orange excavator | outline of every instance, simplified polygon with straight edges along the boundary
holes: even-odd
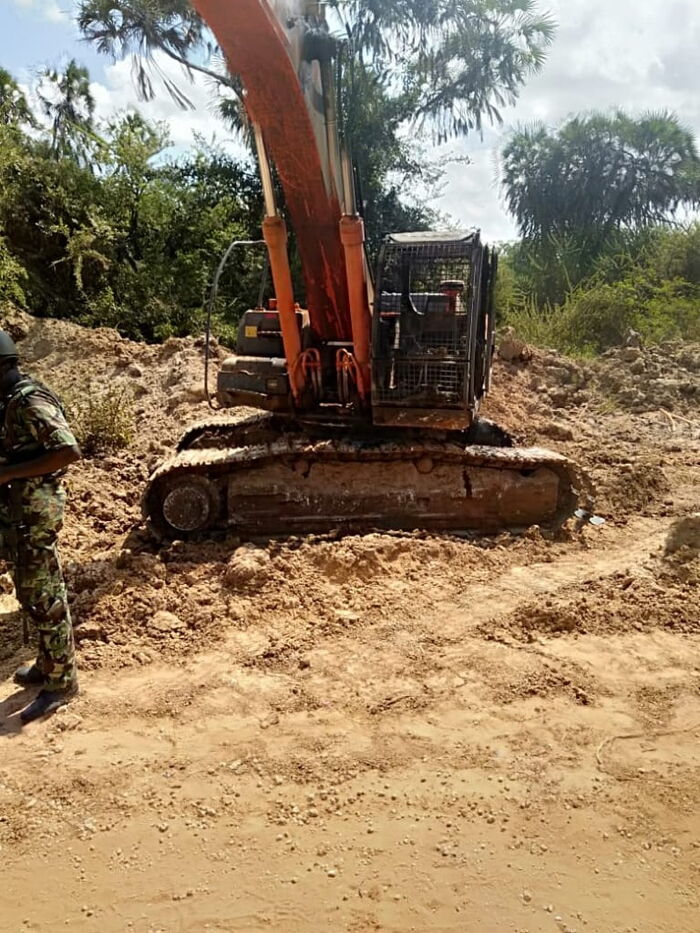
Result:
[[[334,76],[338,61],[321,3],[304,0],[194,0],[194,5],[212,31],[244,89],[244,103],[254,133],[266,207],[263,231],[276,298],[242,316],[235,355],[224,361],[218,374],[217,396],[222,409],[254,408],[258,414],[233,413],[192,427],[182,437],[175,455],[153,472],[144,499],[144,512],[156,536],[173,539],[230,529],[246,535],[273,535],[369,528],[488,532],[562,522],[576,510],[579,498],[575,466],[555,452],[513,447],[505,433],[478,418],[479,406],[489,388],[494,344],[494,287],[498,255],[481,242],[479,232],[427,232],[386,235],[375,270],[370,269],[365,250],[363,221],[358,211],[353,166],[340,132]],[[289,259],[287,227],[276,202],[271,163],[276,171],[296,237],[305,288],[304,308],[296,301]]]

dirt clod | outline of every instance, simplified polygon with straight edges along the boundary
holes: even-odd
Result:
[[[251,544],[246,544],[237,549],[229,561],[224,574],[224,581],[227,587],[245,589],[264,584],[265,576],[270,567],[271,557],[267,550]]]

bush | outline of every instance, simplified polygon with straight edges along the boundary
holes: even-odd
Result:
[[[638,298],[635,288],[627,282],[613,284],[601,284],[588,288],[584,286],[574,290],[561,307],[559,320],[562,349],[587,354],[601,352],[611,347],[621,345],[629,331],[636,328]]]
[[[507,253],[497,293],[499,309],[505,324],[511,325],[520,338],[539,346],[547,346],[573,355],[591,355],[622,344],[630,329],[637,330],[648,343],[674,339],[700,341],[700,225],[684,231],[661,228],[638,233],[636,242],[601,258],[594,275],[567,290],[566,296],[558,303],[538,302],[525,271],[513,262],[513,252]]]
[[[621,344],[630,329],[636,329],[637,307],[635,290],[624,283],[615,285],[600,284],[589,287],[582,286],[574,290],[562,305],[548,306],[541,310],[533,303],[521,308],[512,310],[506,317],[506,323],[513,327],[518,337],[536,346],[552,348],[571,355],[592,355]]]
[[[514,307],[502,315],[503,323],[511,327],[519,339],[533,346],[558,350],[564,350],[565,342],[562,331],[562,316],[560,308],[547,308],[540,310],[534,302],[530,302],[520,307]]]
[[[133,398],[128,387],[113,386],[105,390],[97,389],[91,382],[81,391],[74,390],[65,399],[69,421],[84,454],[89,457],[128,447],[134,440]]]
[[[25,295],[22,286],[27,277],[26,273],[19,262],[9,252],[5,238],[0,236],[0,301],[13,303],[20,307],[24,307],[26,303]]]
[[[700,223],[695,223],[684,229],[655,228],[647,252],[649,265],[659,277],[667,279],[681,279],[689,283],[700,286]]]

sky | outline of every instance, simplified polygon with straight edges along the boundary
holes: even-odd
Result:
[[[554,125],[574,113],[595,109],[607,111],[621,107],[636,115],[647,110],[673,110],[700,139],[700,70],[696,64],[700,41],[700,2],[696,0],[540,0],[540,8],[550,10],[559,27],[543,72],[529,81],[515,106],[503,111],[503,125],[446,148],[447,152],[469,157],[471,164],[455,163],[449,167],[444,192],[436,206],[466,226],[480,226],[486,239],[497,241],[513,238],[517,233],[504,207],[497,183],[498,152],[510,129],[536,119]],[[139,106],[149,117],[168,122],[173,143],[179,150],[190,145],[194,132],[225,141],[226,133],[211,111],[211,91],[204,81],[197,82],[188,92],[197,109],[183,113],[162,90],[154,102],[145,104],[138,99],[128,61],[113,62],[82,41],[71,19],[73,0],[0,0],[0,65],[11,71],[24,86],[31,86],[38,71],[75,57],[90,69],[99,119],[105,119],[128,106]],[[162,66],[174,77],[178,67],[166,60]]]

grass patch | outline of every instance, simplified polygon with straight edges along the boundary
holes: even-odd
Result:
[[[561,305],[538,307],[532,301],[506,310],[505,323],[511,326],[519,338],[535,346],[552,348],[572,356],[590,356],[599,354],[610,348],[623,345],[630,330],[638,332],[646,343],[652,344],[677,339],[693,342],[700,340],[700,288],[677,281],[658,282],[622,280],[614,283],[598,282],[577,286]]]

